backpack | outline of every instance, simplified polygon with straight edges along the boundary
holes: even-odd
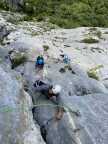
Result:
[[[63,61],[65,62],[63,63],[69,63],[70,61],[69,57],[67,57],[69,56],[65,54],[64,57]]]
[[[34,87],[38,87],[41,86],[46,84],[42,81],[38,80],[37,79],[33,85]]]
[[[44,58],[40,56],[38,56],[36,61],[36,65],[44,65]]]

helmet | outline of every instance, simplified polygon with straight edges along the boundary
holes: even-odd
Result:
[[[52,89],[53,93],[55,94],[59,94],[61,90],[62,89],[60,85],[55,85]]]

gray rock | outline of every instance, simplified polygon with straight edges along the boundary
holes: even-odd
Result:
[[[32,106],[32,103],[29,95],[23,91],[23,90],[20,78],[19,76],[15,74],[11,74],[9,69],[7,70],[0,67],[0,130],[1,128],[0,135],[0,142],[3,144],[12,144],[12,143],[16,144],[20,143],[21,144],[42,144],[44,143],[40,135],[39,128],[37,124],[35,126],[32,118],[32,114],[29,108]],[[17,80],[18,78],[18,82]]]
[[[54,101],[49,100],[43,95],[38,94],[34,93],[33,96],[33,101],[35,105],[39,105],[38,107],[34,108],[33,112],[34,114],[34,118],[38,123],[40,125],[42,134],[45,141],[49,144],[67,144],[65,143],[74,144],[80,143],[87,144],[103,144],[101,143],[107,144],[108,126],[107,122],[108,116],[108,110],[107,106],[108,102],[107,95],[108,92],[104,85],[102,84],[98,81],[88,78],[86,74],[83,74],[83,70],[82,72],[80,68],[79,74],[74,74],[67,70],[65,73],[60,73],[59,70],[64,65],[62,64],[54,64],[47,69],[48,71],[48,78],[50,78],[51,79],[53,84],[61,84],[61,85],[63,89],[60,96],[58,100],[60,105],[64,106],[64,107],[66,111],[65,111],[61,120],[56,121],[55,118],[55,114],[57,109],[56,104]],[[71,95],[68,94],[68,92],[71,92]],[[80,72],[82,73],[80,76]]]
[[[13,25],[7,22],[6,21],[1,15],[0,13],[0,44],[4,45],[4,38],[5,40],[12,31],[13,31],[14,27],[12,26]]]
[[[84,97],[78,97],[74,96],[69,99],[64,99],[65,103],[69,108],[74,109],[78,109],[76,110],[80,112],[81,117],[77,119],[74,119],[74,120],[76,127],[76,128],[80,128],[79,135],[80,139],[82,143],[90,143],[87,139],[85,135],[85,133],[89,136],[90,140],[91,140],[91,144],[95,144],[93,143],[100,144],[107,144],[108,139],[107,134],[108,136],[108,125],[107,121],[108,117],[108,110],[107,106],[108,102],[107,95],[103,94],[94,94]],[[83,131],[85,132],[84,134]],[[85,141],[87,142],[84,142]]]
[[[10,31],[8,30],[7,30],[6,26],[0,26],[0,41],[1,41],[6,37],[9,35]]]

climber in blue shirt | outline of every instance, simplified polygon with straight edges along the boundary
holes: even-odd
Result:
[[[40,56],[38,56],[36,60],[35,67],[36,68],[42,68],[43,70],[44,64],[44,59],[42,55]]]

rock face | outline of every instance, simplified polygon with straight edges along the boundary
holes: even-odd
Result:
[[[3,38],[9,34],[9,33],[4,26],[1,26],[0,29],[0,40],[2,41]]]
[[[14,29],[13,25],[9,23],[3,18],[1,14],[0,15],[0,44],[3,44],[3,41]]]
[[[1,37],[5,46],[1,46],[0,51],[0,57],[4,63],[2,63],[2,67],[0,67],[0,106],[3,107],[8,105],[9,107],[2,108],[0,112],[0,129],[3,129],[0,132],[0,141],[3,144],[39,144],[44,143],[40,135],[40,131],[38,126],[40,126],[42,136],[47,144],[107,144],[108,142],[108,99],[108,71],[108,63],[107,59],[108,57],[107,53],[108,49],[107,46],[108,42],[107,29],[99,29],[102,34],[102,38],[100,38],[98,43],[87,44],[82,42],[86,36],[86,33],[88,37],[89,28],[78,28],[69,30],[63,29],[54,30],[46,29],[44,22],[42,24],[35,22],[21,22],[15,26],[2,18],[2,25],[0,22],[0,26],[4,26],[6,22],[6,24],[15,28],[11,33],[6,36],[6,39],[3,38],[5,34],[5,30],[1,28]],[[60,96],[58,99],[59,105],[64,107],[65,111],[62,118],[59,121],[55,120],[55,115],[57,111],[57,104],[55,100],[49,100],[46,96],[36,92],[33,87],[33,83],[36,79],[41,77],[46,82],[53,84],[60,84],[62,87],[62,91]],[[22,53],[22,52],[27,54],[28,60],[25,64],[21,64],[12,71],[7,68],[10,64],[8,60],[4,58],[10,50],[15,50]],[[88,77],[87,73],[87,69],[98,64],[103,64],[104,66],[99,73],[100,81],[95,80]],[[43,53],[45,58],[45,67],[46,73],[38,72],[34,68],[36,56],[41,53]],[[60,60],[60,53],[64,53],[68,54],[71,59],[71,68],[67,69],[69,68]],[[21,74],[23,75],[22,77],[25,88],[29,95],[23,91],[22,84],[20,80]],[[32,104],[30,97],[31,95],[34,106],[31,113],[30,108]],[[44,50],[43,45],[49,46],[49,49],[46,51]],[[35,121],[35,126],[33,122],[32,117],[33,117]],[[61,67],[63,71],[60,72]],[[23,110],[22,106],[25,106]]]
[[[41,128],[42,134],[47,144],[64,144],[68,143],[73,144],[81,143],[86,144],[103,144],[101,143],[107,144],[108,138],[107,140],[108,131],[107,133],[108,126],[107,122],[108,116],[107,109],[108,111],[107,104],[108,104],[107,99],[108,91],[104,86],[104,85],[97,81],[92,79],[88,78],[88,76],[80,70],[79,74],[78,72],[78,67],[72,65],[72,70],[76,73],[72,74],[72,72],[67,70],[66,73],[60,73],[59,71],[60,67],[61,67],[65,66],[61,64],[54,64],[53,62],[53,66],[49,65],[49,68],[47,68],[48,74],[48,79],[49,83],[56,84],[61,84],[62,88],[62,91],[60,96],[58,100],[60,105],[64,106],[66,110],[64,113],[63,117],[59,121],[55,121],[55,117],[56,109],[55,102],[47,99],[44,95],[40,95],[35,93],[33,95],[33,101],[35,105],[41,105],[33,110],[34,115],[34,119],[37,121]],[[80,72],[82,73],[80,76]]]
[[[18,144],[44,144],[44,143],[40,135],[38,125],[36,127],[33,122],[31,110],[30,112],[29,108],[31,107],[32,103],[29,95],[23,91],[22,85],[20,81],[19,83],[17,80],[18,78],[18,74],[15,78],[14,74],[10,74],[9,70],[4,70],[1,66],[0,69],[0,130],[1,128],[0,135],[0,143],[5,144],[13,144],[11,143]]]

